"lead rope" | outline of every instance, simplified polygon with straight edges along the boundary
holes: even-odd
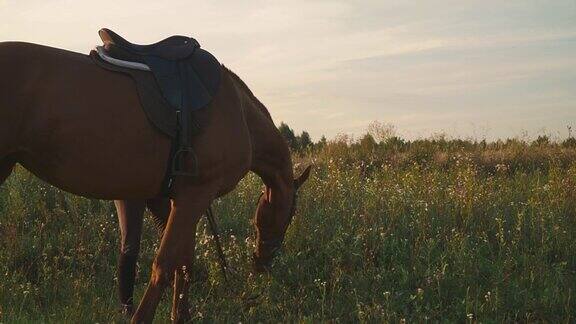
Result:
[[[212,210],[211,205],[206,212],[206,217],[208,221],[210,229],[214,238],[214,240],[219,258],[220,266],[225,282],[228,283],[227,273],[228,267],[222,247],[216,222]]]

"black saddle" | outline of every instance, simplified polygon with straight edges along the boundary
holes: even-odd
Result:
[[[211,102],[219,86],[221,75],[221,68],[219,62],[208,52],[200,48],[200,44],[193,38],[182,36],[172,36],[153,44],[147,45],[140,45],[131,43],[112,31],[104,28],[98,32],[103,42],[106,55],[117,60],[142,63],[148,67],[163,98],[170,107],[173,115],[168,117],[165,109],[158,109],[158,100],[144,89],[150,89],[148,77],[142,75],[142,71],[131,71],[125,67],[111,66],[115,64],[104,60],[96,54],[92,55],[99,65],[111,70],[127,73],[137,82],[141,101],[148,117],[155,126],[161,125],[160,130],[173,138],[169,164],[162,192],[168,195],[175,176],[196,176],[198,173],[195,154],[191,145],[191,137],[200,130],[198,124],[192,119],[192,112],[205,107]],[[192,161],[194,165],[191,169],[184,169],[185,159]],[[145,100],[155,102],[151,104]],[[158,111],[149,111],[154,108]]]
[[[104,44],[105,48],[109,51],[115,47],[137,56],[154,56],[168,60],[177,60],[184,59],[193,54],[194,50],[200,47],[200,45],[195,39],[184,36],[172,36],[153,44],[143,45],[134,44],[128,41],[109,29],[104,28],[99,31],[99,34]]]

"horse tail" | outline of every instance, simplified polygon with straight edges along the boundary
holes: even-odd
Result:
[[[16,130],[19,124],[20,113],[13,108],[16,100],[23,96],[17,96],[14,88],[24,77],[20,76],[16,73],[17,69],[16,65],[20,64],[21,60],[19,53],[22,43],[10,42],[0,42],[0,49],[0,79],[0,186],[11,173],[16,161],[12,155],[15,139]]]
[[[2,100],[1,97],[6,97],[1,87],[0,88],[0,186],[11,173],[13,168],[15,164],[15,158],[10,156],[10,148],[12,144],[13,137],[11,124],[13,124],[13,120],[10,118],[4,118],[6,117],[10,117],[6,110],[6,106]]]

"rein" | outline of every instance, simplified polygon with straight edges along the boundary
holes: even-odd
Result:
[[[206,212],[206,217],[208,221],[210,229],[212,233],[219,258],[219,262],[220,266],[225,282],[229,283],[228,282],[227,274],[228,266],[222,247],[216,222],[213,213],[211,205]]]
[[[205,215],[208,221],[211,232],[213,236],[219,260],[219,264],[225,281],[228,283],[228,278],[227,274],[229,271],[229,267],[221,244],[220,237],[216,221],[213,212],[211,205],[207,210]],[[263,240],[260,244],[267,247],[271,250],[271,254],[270,258],[272,258],[281,248],[284,238],[283,236],[276,239],[264,241]],[[291,222],[295,210],[297,195],[295,191],[293,198],[293,204],[292,204],[290,220]],[[257,257],[255,253],[253,255],[253,260],[258,264],[268,261],[258,257]],[[258,202],[264,193],[265,192],[262,192],[258,200]]]

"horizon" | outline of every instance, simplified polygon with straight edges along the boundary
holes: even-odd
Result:
[[[366,130],[354,135],[342,133],[331,137],[327,137],[323,135],[316,139],[312,139],[312,144],[316,145],[323,141],[322,136],[329,143],[339,142],[343,141],[347,144],[356,144],[361,142],[365,136],[370,135],[375,142],[379,144],[395,138],[406,142],[423,141],[443,140],[448,141],[463,141],[476,144],[483,142],[490,144],[495,144],[499,142],[506,143],[510,141],[528,145],[537,142],[544,141],[549,144],[556,145],[574,145],[576,138],[572,127],[566,127],[566,134],[559,134],[543,133],[532,135],[525,132],[521,134],[507,137],[495,138],[490,138],[479,136],[474,137],[470,136],[455,136],[441,131],[420,136],[408,138],[402,134],[397,132],[395,126],[390,124],[381,124],[372,129],[370,124]],[[298,142],[304,133],[310,135],[308,131],[295,132],[290,126],[286,124],[289,128]],[[384,138],[378,134],[378,130],[383,130]],[[282,135],[287,139],[290,145],[289,137],[281,131]]]
[[[342,133],[358,137],[365,133],[373,121],[395,125],[399,136],[408,139],[429,137],[442,132],[453,138],[469,138],[490,140],[545,135],[559,139],[568,138],[568,126],[576,126],[576,2],[567,0],[553,2],[497,1],[433,1],[412,4],[398,1],[315,1],[267,2],[252,0],[240,3],[224,1],[199,1],[193,5],[181,0],[167,4],[150,1],[79,3],[68,0],[38,1],[0,0],[0,41],[24,41],[62,48],[86,54],[100,42],[97,32],[102,27],[111,28],[132,42],[151,43],[174,34],[193,36],[223,63],[238,74],[270,111],[276,124],[285,122],[298,134],[306,130],[316,142],[323,135],[330,139]]]

